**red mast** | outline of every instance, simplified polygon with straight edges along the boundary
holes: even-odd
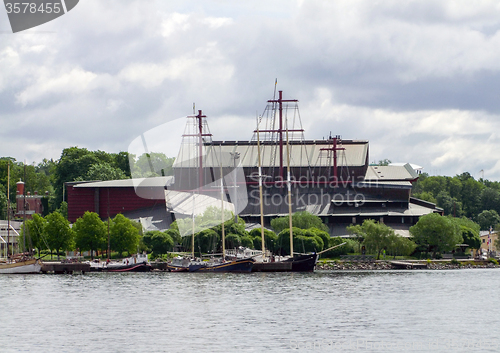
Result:
[[[338,180],[337,161],[337,151],[345,150],[345,148],[341,147],[337,147],[337,145],[338,141],[342,141],[340,136],[336,134],[335,138],[330,136],[330,140],[332,140],[332,145],[334,146],[327,148],[321,148],[320,151],[332,151],[333,153],[333,175],[335,183],[338,184]]]
[[[204,132],[203,119],[207,117],[202,114],[202,110],[198,110],[198,114],[194,116],[189,116],[187,117],[195,119],[194,124],[194,130],[189,131],[193,133],[183,134],[182,137],[187,137],[196,138],[198,141],[198,149],[199,157],[198,155],[199,165],[198,167],[199,171],[199,188],[201,189],[203,185],[203,151],[204,137],[210,137],[213,135],[208,132]],[[188,123],[188,126],[191,126],[191,130],[193,127],[193,125]],[[208,126],[207,128],[204,130],[208,130]]]
[[[284,100],[282,97],[282,91],[279,91],[279,97],[277,100],[273,99],[274,100],[268,100],[268,103],[278,103],[279,117],[279,126],[278,130],[258,130],[261,132],[277,132],[279,139],[279,156],[280,160],[279,173],[282,181],[283,179],[283,132],[285,131],[283,128],[283,103],[290,102],[299,102],[295,99],[291,100]],[[299,129],[297,130],[288,130],[288,132],[303,132],[303,129]]]

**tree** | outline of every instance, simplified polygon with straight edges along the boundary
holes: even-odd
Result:
[[[457,244],[461,244],[463,241],[460,231],[459,225],[448,217],[442,216],[436,213],[432,213],[421,217],[417,223],[414,226],[410,227],[410,233],[413,237],[413,239],[417,245],[422,245],[427,247],[428,251],[433,251],[435,257],[438,252],[449,251],[453,250]]]
[[[494,227],[498,224],[500,223],[500,217],[498,213],[494,210],[486,210],[482,212],[477,216],[477,220],[479,224],[481,230],[489,230],[490,227]]]
[[[480,200],[481,198],[481,206],[482,210],[495,210],[497,213],[500,212],[500,194],[499,190],[496,189],[491,187],[487,187],[481,191]]]
[[[101,163],[91,165],[87,173],[82,180],[101,180],[99,181],[114,180],[127,179],[128,177],[120,168],[114,167],[109,164],[104,162],[99,162]]]
[[[162,231],[150,231],[145,233],[142,240],[152,253],[152,256],[155,257],[158,255],[162,255],[167,253],[172,250],[174,245],[174,241],[170,235],[168,231],[160,232]]]
[[[309,231],[295,227],[293,227],[293,242],[294,252],[301,252],[305,253],[312,252],[317,252],[322,251],[324,247],[324,243],[321,237],[315,234],[314,231]],[[290,232],[289,227],[281,231],[278,235],[278,245],[277,250],[283,255],[290,255]]]
[[[129,254],[137,251],[137,246],[138,248],[140,238],[139,234],[139,230],[133,225],[132,221],[128,219],[121,214],[117,214],[113,219],[110,228],[110,243],[111,249],[116,250],[120,255],[126,250]]]
[[[324,231],[328,232],[328,227],[322,222],[321,218],[306,211],[300,211],[302,212],[297,212],[292,215],[292,226],[301,229],[308,229],[313,227],[318,229]],[[289,216],[284,216],[286,217],[281,217],[271,220],[271,227],[278,233],[285,229],[289,228]]]
[[[449,218],[454,222],[459,225],[460,229],[460,233],[463,239],[463,244],[468,244],[470,248],[479,249],[481,244],[480,233],[480,225],[471,220],[465,217],[461,218]]]
[[[370,252],[376,252],[378,260],[380,258],[380,254],[383,249],[389,245],[388,237],[395,232],[385,224],[377,222],[371,219],[366,219],[360,227],[354,226],[347,227],[348,231],[353,232],[355,231],[360,232],[364,235],[363,243]]]
[[[395,259],[397,255],[407,256],[411,255],[417,246],[413,241],[407,238],[401,237],[394,233],[393,233],[388,236],[387,242],[387,246],[388,254],[393,255]]]
[[[271,252],[275,252],[277,244],[278,236],[273,232],[267,229],[264,229],[264,234],[265,248]],[[252,229],[249,233],[253,241],[253,248],[257,250],[262,250],[262,244],[261,227]]]
[[[34,214],[32,219],[26,221],[26,228],[31,239],[34,248],[38,249],[39,257],[40,255],[40,251],[47,248],[48,244],[45,238],[45,227],[47,223],[47,220],[38,214]]]
[[[460,217],[463,215],[462,206],[461,202],[450,196],[447,191],[443,190],[438,194],[436,198],[437,206],[443,208],[445,215],[452,215],[455,217]]]
[[[328,248],[339,245],[343,243],[348,243],[341,246],[335,248],[326,252],[323,256],[329,258],[338,257],[342,255],[346,255],[351,252],[355,252],[355,246],[356,248],[358,243],[354,240],[350,239],[346,239],[338,237],[330,237],[328,244]],[[325,244],[325,249],[327,246]]]
[[[464,212],[466,217],[470,218],[474,218],[481,210],[481,201],[480,197],[482,189],[484,186],[483,184],[475,180],[471,177],[464,182],[462,182],[462,203]]]
[[[387,159],[382,159],[384,160],[379,160],[377,164],[379,166],[387,166],[392,163],[391,160]]]
[[[2,191],[3,187],[0,183],[0,219],[6,219],[7,217],[7,197],[3,190]]]
[[[74,233],[69,225],[69,221],[64,218],[61,214],[57,212],[53,212],[45,217],[46,223],[44,227],[44,235],[47,240],[48,245],[51,250],[55,249],[57,252],[58,258],[59,260],[59,250],[68,250],[72,248],[73,244]]]
[[[90,151],[85,148],[71,147],[63,150],[60,158],[56,164],[53,171],[54,175],[54,180],[56,199],[56,208],[62,200],[63,183],[76,180],[85,180],[90,172],[90,177],[104,177],[105,173],[101,174],[105,170],[113,173],[117,173],[115,168],[119,168],[127,176],[131,172],[127,169],[128,164],[125,160],[129,153],[123,152],[117,155],[107,153],[103,151]],[[91,172],[92,166],[102,164],[105,167],[94,167],[95,170]]]
[[[75,246],[81,251],[90,251],[93,259],[93,253],[104,248],[107,248],[107,227],[104,222],[100,219],[98,214],[94,212],[90,212],[86,211],[83,216],[77,219],[73,226],[76,235],[75,238]]]
[[[167,157],[162,153],[151,152],[150,154],[145,153],[141,155],[138,159],[133,161],[133,174],[135,178],[142,177],[153,177],[162,176],[173,175],[173,170],[172,166],[176,158],[171,158]]]

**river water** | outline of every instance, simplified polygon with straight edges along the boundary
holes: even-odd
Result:
[[[500,348],[500,293],[500,268],[438,271],[318,271],[314,273],[263,273],[241,274],[191,273],[93,273],[82,275],[4,275],[0,277],[0,352],[134,352],[138,353],[169,352],[498,352]]]

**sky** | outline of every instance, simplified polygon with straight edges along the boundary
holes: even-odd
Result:
[[[193,114],[193,103],[206,114],[215,140],[246,140],[251,139],[257,113],[262,113],[276,86],[285,99],[298,99],[306,139],[321,139],[332,133],[345,139],[370,140],[370,162],[389,158],[392,162],[417,164],[431,175],[455,175],[468,172],[477,179],[500,180],[500,1],[436,0],[402,1],[346,0],[178,0],[81,0],[74,9],[51,22],[17,33],[12,33],[5,8],[0,8],[0,155],[39,164],[44,158],[58,160],[63,149],[74,146],[113,153],[127,150],[134,139],[157,126]],[[178,151],[161,151],[174,157]]]

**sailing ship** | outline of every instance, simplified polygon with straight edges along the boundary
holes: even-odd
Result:
[[[259,120],[257,120],[257,127],[256,131],[257,139],[258,161],[259,192],[260,208],[260,212],[262,247],[262,252],[261,261],[254,263],[253,272],[313,272],[318,259],[319,255],[315,253],[307,254],[295,254],[293,250],[293,238],[292,215],[291,187],[290,168],[290,154],[288,128],[288,122],[286,122],[286,143],[287,165],[287,186],[289,226],[290,242],[290,257],[282,259],[276,262],[274,256],[266,262],[265,253],[264,224],[264,218],[262,190],[262,182],[263,178],[261,164],[260,139],[260,135]],[[279,112],[280,126],[282,126],[282,105],[283,101],[282,96],[282,92],[280,91],[278,100],[275,102],[279,104]]]
[[[227,188],[224,184],[223,158],[221,153],[218,162],[210,162],[206,160],[205,141],[211,137],[210,133],[204,130],[209,128],[200,109],[197,115],[189,116],[181,148],[180,155],[187,154],[187,163],[196,165],[192,174],[190,169],[186,175],[179,175],[173,189],[167,189],[165,193],[167,208],[171,209],[176,213],[190,213],[191,219],[191,226],[189,232],[191,236],[191,256],[178,257],[171,260],[166,266],[167,271],[176,272],[251,272],[255,261],[251,258],[227,260],[225,249],[225,213],[226,205],[234,207],[236,215],[236,207],[226,201],[224,195]],[[220,222],[222,229],[222,251],[220,258],[215,258],[212,254],[209,261],[204,261],[200,258],[195,258],[194,252],[195,244],[195,217],[211,206],[217,207],[220,202],[221,217]],[[204,176],[208,164],[214,180],[206,185]],[[217,189],[221,190],[219,198],[213,196]],[[219,169],[218,181],[213,169]],[[186,161],[182,157],[175,162],[181,163]],[[190,127],[195,129],[189,132]]]
[[[0,274],[23,274],[40,273],[41,269],[41,260],[34,258],[32,251],[14,254],[14,235],[11,240],[10,233],[11,230],[10,219],[11,210],[10,205],[10,163],[8,163],[8,178],[7,193],[8,197],[7,202],[7,220],[8,222],[7,229],[6,254],[5,258],[0,260]],[[23,231],[24,239],[27,239],[26,218],[26,210],[24,207],[23,212]],[[25,198],[26,196],[25,189],[23,186],[23,205],[27,204]]]

